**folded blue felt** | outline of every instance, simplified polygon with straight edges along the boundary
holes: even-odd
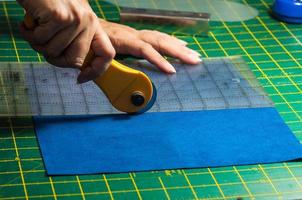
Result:
[[[211,167],[263,163],[268,163],[292,160],[302,157],[302,148],[299,142],[292,133],[274,108],[255,108],[251,109],[238,109],[203,111],[154,113],[147,113],[140,115],[113,115],[82,117],[35,117],[36,131],[48,175],[87,174],[105,172],[122,172],[179,168]]]

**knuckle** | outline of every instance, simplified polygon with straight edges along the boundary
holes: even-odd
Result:
[[[91,22],[98,22],[97,18],[95,14],[91,12],[88,12],[86,15],[88,21]]]
[[[84,24],[82,23],[86,22],[93,24],[96,23],[97,19],[96,21],[96,17],[92,12],[86,11],[77,11],[73,13],[72,22],[73,24],[78,26],[79,25]]]
[[[115,38],[110,38],[111,40],[111,42],[115,49],[119,49],[120,50],[123,46],[122,40],[118,37],[113,37]]]
[[[128,32],[129,33],[133,34],[137,34],[140,32],[134,28],[132,28],[132,27],[120,24],[117,25],[115,25],[117,30],[120,30],[121,29]]]
[[[141,44],[139,51],[140,49],[140,55],[146,55],[148,51],[152,48],[152,45],[148,44],[150,43],[146,43],[142,45]]]
[[[141,32],[139,33],[144,34],[157,34],[155,35],[160,34],[160,32],[156,30],[152,30],[144,29],[139,31]]]
[[[112,48],[107,48],[103,50],[103,55],[109,59],[113,59],[114,58],[116,53],[114,49]]]
[[[71,14],[70,13],[70,12],[61,11],[56,9],[55,9],[51,11],[52,13],[53,20],[58,23],[69,24],[73,21],[73,18]]]
[[[149,34],[149,31],[147,30],[139,30],[138,33],[139,37],[141,37],[145,36]]]
[[[51,10],[53,20],[60,22],[62,22],[64,20],[65,16],[66,15],[62,12],[57,11],[59,10],[53,9],[55,10]]]
[[[168,40],[166,38],[162,37],[157,37],[156,40],[157,44],[156,42],[157,46],[159,46],[159,47],[163,46],[163,44]]]
[[[150,32],[150,31],[146,29],[143,29],[139,31],[142,33],[146,33]]]
[[[149,32],[152,32],[150,33],[156,34],[160,34],[162,33],[156,30],[153,30]]]
[[[78,26],[79,25],[83,22],[83,16],[84,16],[83,12],[74,12],[70,20],[72,21],[69,21],[73,23],[73,24]]]
[[[88,23],[92,25],[90,27],[94,29],[95,31],[96,29],[96,27],[100,26],[99,20],[97,16],[91,13],[87,16]]]
[[[74,16],[70,14],[65,14],[67,15],[63,16],[63,20],[65,23],[66,24],[76,23],[75,22],[75,17]]]
[[[172,36],[166,33],[160,32],[158,33],[159,37],[166,39],[166,38],[171,39],[175,36]]]

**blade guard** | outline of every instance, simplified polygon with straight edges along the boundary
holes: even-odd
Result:
[[[108,69],[97,78],[94,81],[99,88],[103,91],[111,103],[117,110],[128,113],[141,113],[146,111],[151,108],[155,100],[156,96],[155,89],[151,81],[146,74],[142,72],[128,67],[114,60],[113,60]],[[34,20],[27,14],[25,14],[24,23],[27,28],[32,29],[34,28],[36,24]],[[81,69],[82,70],[89,66],[91,62],[95,56],[91,48],[88,54]]]
[[[128,67],[114,60],[113,60],[111,64],[107,70],[94,81],[102,90],[108,98],[112,105],[117,109],[124,112],[129,113],[138,113],[146,107],[149,106],[150,100],[152,99],[154,90],[153,85],[147,75],[142,72]],[[89,51],[82,68],[83,69],[88,66],[90,62],[94,57],[94,53],[91,51]]]

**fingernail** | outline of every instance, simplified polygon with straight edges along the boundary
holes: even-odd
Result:
[[[197,64],[198,63],[202,62],[202,60],[199,56],[196,60]]]
[[[176,71],[174,67],[168,62],[167,61],[165,69],[166,68],[168,72],[169,73],[174,73],[172,74],[176,73]]]
[[[198,56],[195,54],[191,54],[189,57],[193,63],[197,63],[195,64],[202,62],[202,59]]]
[[[198,52],[194,50],[190,49],[190,51],[191,53],[196,55],[200,56],[202,55]]]
[[[189,44],[185,41],[180,39],[178,39],[181,43],[181,44],[185,45]]]
[[[176,73],[176,71],[174,67],[170,69],[172,70],[170,72],[174,74]]]

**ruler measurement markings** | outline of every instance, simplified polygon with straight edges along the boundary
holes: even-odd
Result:
[[[170,78],[170,76],[168,76],[168,80],[167,78],[169,84],[170,84],[172,91],[176,96],[176,97],[178,101],[178,103],[180,107],[180,111],[183,111],[184,109],[184,107],[179,96],[178,97],[177,91],[176,91],[174,86]]]
[[[13,106],[12,109],[14,111],[12,111],[15,115],[16,117],[17,115],[17,111],[16,96],[14,82],[11,81],[16,81],[11,79],[14,79],[15,74],[14,73],[12,70],[11,63],[8,63],[8,80],[9,78],[8,82],[9,82],[11,87],[12,101]]]
[[[238,104],[235,104],[231,105],[232,99],[232,97],[236,97],[236,90],[232,90],[232,85],[229,84],[229,83],[233,76],[231,72],[226,68],[226,65],[223,58],[222,61],[222,62],[215,65],[211,64],[212,67],[208,66],[207,67],[208,71],[209,71],[215,66],[217,70],[218,71],[214,71],[215,69],[215,67],[209,76],[213,78],[214,83],[217,87],[214,89],[218,89],[221,94],[221,97],[218,99],[222,99],[226,104],[226,108],[230,108],[237,107],[235,108],[242,107]],[[215,73],[220,75],[224,77],[220,78],[218,78],[212,74],[216,74]],[[231,90],[232,96],[230,96],[226,93],[229,92],[230,92]],[[218,108],[217,106],[216,110]]]
[[[44,115],[53,115],[53,112],[60,114],[62,114],[60,111],[62,110],[59,106],[59,110],[58,109],[58,105],[57,101],[59,101],[59,97],[56,94],[57,88],[55,84],[55,79],[54,75],[53,70],[50,66],[39,63],[38,66],[34,67],[33,69],[35,73],[34,74],[36,82],[37,92],[38,97],[39,95],[39,100],[41,107],[41,114]]]
[[[265,91],[261,84],[260,84],[255,76],[251,70],[249,70],[247,63],[244,62],[244,60],[241,60],[241,62],[234,62],[233,65],[235,65],[241,68],[243,63],[246,69],[238,72],[244,72],[249,74],[249,77],[245,78],[244,80],[248,85],[248,87],[243,87],[243,89],[249,89],[253,91],[253,92],[244,91],[246,92],[244,93],[251,94],[255,93],[257,95],[251,96],[255,98],[259,97],[261,98],[261,102],[256,102],[256,100],[252,101],[251,97],[252,107],[273,107],[274,105],[273,101],[271,100],[269,96]]]
[[[231,60],[218,58],[212,59],[207,59],[198,66],[193,67],[181,64],[175,64],[178,74],[167,76],[156,70],[150,70],[150,67],[154,67],[145,61],[141,61],[132,63],[133,68],[143,71],[151,78],[157,89],[158,95],[154,106],[149,112],[208,110],[212,110],[232,108],[243,108],[271,106],[269,98],[255,77],[251,76],[249,69],[243,60],[238,60],[239,57],[231,57]],[[26,65],[25,77],[27,81],[32,87],[28,94],[30,102],[36,107],[38,103],[39,108],[26,115],[53,115],[96,114],[108,114],[119,113],[111,105],[106,97],[95,84],[91,82],[80,85],[76,85],[74,81],[77,75],[76,70],[72,69],[61,69],[48,64],[41,63],[37,65],[31,63],[31,65]],[[233,86],[230,82],[234,76],[241,78],[237,86]],[[1,68],[0,71],[5,73],[5,69]],[[227,92],[224,88],[231,88]],[[236,97],[241,98],[236,102]],[[249,98],[247,102],[244,98]],[[10,115],[15,114],[11,111]],[[0,115],[4,113],[4,109]]]
[[[219,92],[225,104],[225,106],[224,104],[225,108],[229,108],[230,106],[223,94],[218,84],[214,78],[213,77],[210,71],[209,72],[209,68],[208,68],[206,63],[204,61],[204,66],[209,75],[210,79],[212,80],[216,87],[215,90],[216,88]]]
[[[252,108],[252,104],[251,100],[247,94],[244,90],[241,84],[235,84],[239,86],[239,89],[243,95],[243,97],[245,97],[249,105],[249,106],[247,107]],[[233,76],[233,77],[237,78],[236,74],[231,69],[229,65],[231,63],[226,62],[223,58],[223,62],[225,63],[226,68]],[[239,77],[239,81],[241,81],[240,79]],[[239,71],[238,73],[240,73]]]
[[[164,91],[163,87],[164,89],[165,84],[172,85],[169,82],[169,76],[161,77],[163,76],[154,76],[159,72],[148,71],[144,70],[147,75],[154,81],[155,85],[157,85],[156,89],[157,89],[158,96],[157,97],[156,103],[158,103],[158,111],[162,111],[165,106],[161,106],[162,103],[167,101],[161,101],[161,95],[164,95],[158,92],[160,91]],[[139,69],[141,67],[136,66],[135,68]],[[177,96],[175,93],[174,95],[177,97]],[[169,89],[168,93],[170,91]],[[166,94],[165,96],[167,97]],[[153,111],[152,109],[151,111]]]
[[[55,79],[56,85],[59,93],[60,101],[61,99],[62,110],[62,114],[65,115],[66,115],[66,109],[65,111],[64,101],[62,95],[61,90],[58,79],[56,71],[57,70],[53,67],[52,67],[54,75],[55,75]]]
[[[90,112],[89,111],[89,108],[86,96],[84,92],[84,90],[82,84],[80,84],[81,93],[82,93],[84,99],[86,112],[87,116]]]
[[[37,85],[36,82],[35,73],[33,68],[33,64],[31,63],[30,62],[30,67],[29,67],[31,72],[33,75],[32,77],[34,88],[35,91],[34,91],[36,98],[38,104],[37,109],[38,114],[42,114],[42,108],[41,110],[40,100],[38,94],[37,86],[35,85]]]
[[[192,85],[193,87],[200,99],[203,107],[202,109],[207,109],[207,107],[206,103],[205,103],[203,98],[202,97],[202,96],[199,91],[195,82],[192,78],[190,74],[187,69],[187,67],[184,67],[184,71],[185,71],[188,77],[192,83]]]

